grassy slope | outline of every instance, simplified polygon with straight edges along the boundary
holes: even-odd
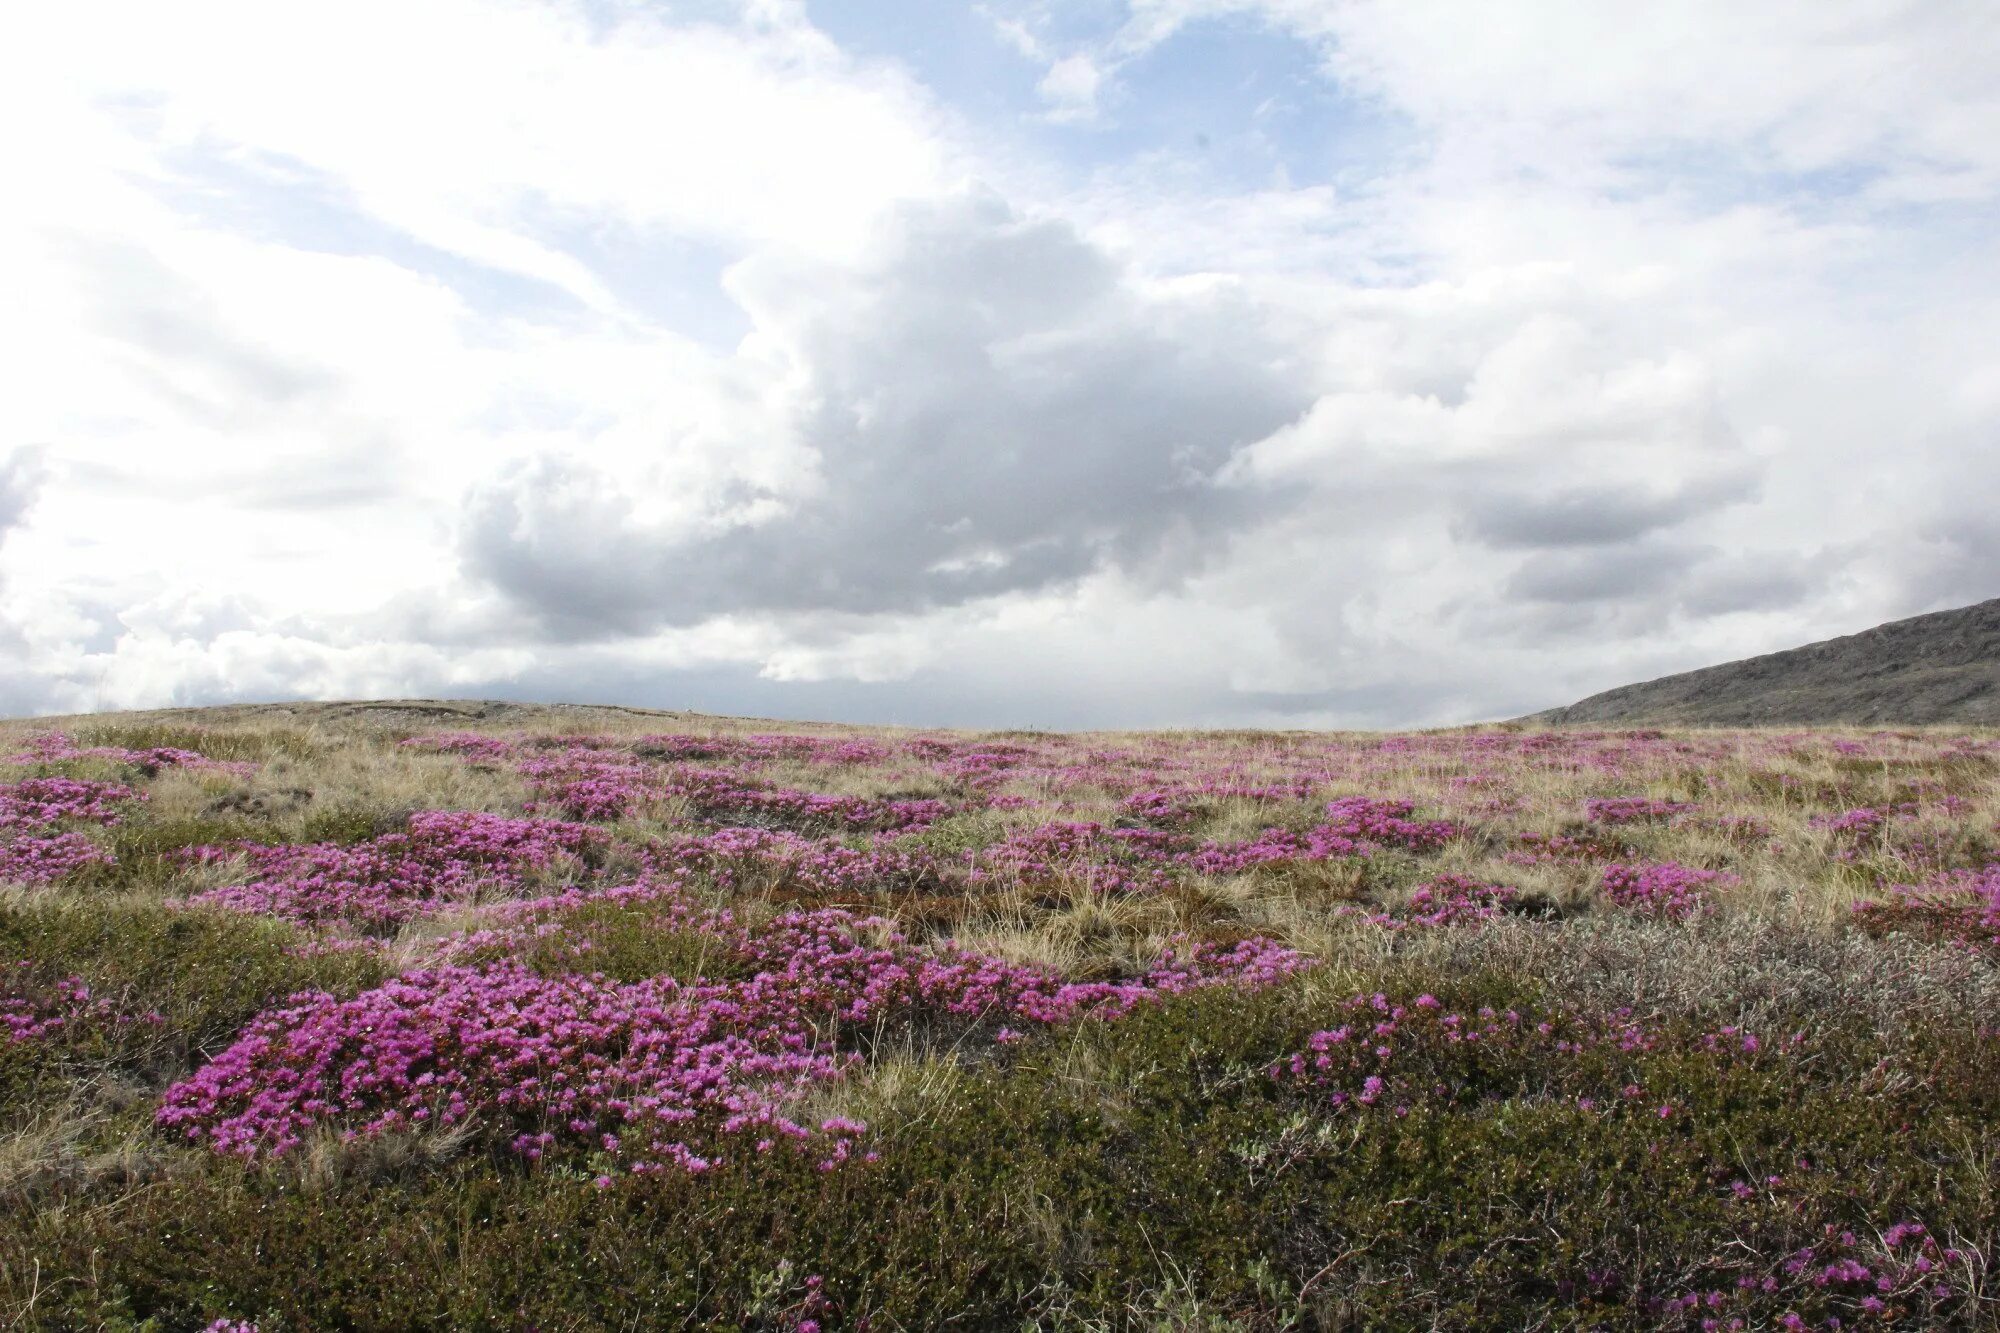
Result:
[[[1899,725],[1916,723],[1963,726],[2000,724],[2000,598],[1967,607],[1910,618],[1820,643],[1616,688],[1524,720],[1548,725],[1633,726]]]
[[[118,860],[56,885],[0,890],[0,961],[28,960],[162,1021],[0,1050],[0,1326],[194,1328],[221,1316],[259,1319],[261,1328],[604,1327],[1492,1328],[1701,1326],[1662,1300],[1717,1291],[1720,1316],[1763,1328],[1794,1312],[1815,1327],[1977,1327],[1992,1321],[2000,1120],[2000,976],[1992,952],[1910,930],[1857,931],[1850,908],[1934,867],[1987,862],[2000,812],[2000,752],[1938,733],[1716,734],[1537,750],[1451,740],[1383,750],[1377,738],[1204,734],[1005,738],[1067,773],[975,790],[906,755],[849,767],[777,762],[759,775],[781,786],[860,796],[936,796],[968,807],[910,843],[962,855],[1048,818],[1116,820],[1133,775],[1278,774],[1307,756],[1342,775],[1298,802],[1225,796],[1200,803],[1190,834],[1226,841],[1310,823],[1330,794],[1402,796],[1464,828],[1439,851],[1178,880],[1170,892],[1106,896],[1061,876],[988,882],[979,892],[845,893],[841,903],[899,917],[910,933],[1084,976],[1129,975],[1176,933],[1272,936],[1323,960],[1311,973],[1257,994],[1222,989],[999,1048],[899,1034],[818,1109],[867,1119],[880,1162],[827,1172],[780,1153],[699,1178],[669,1173],[598,1188],[589,1169],[559,1161],[534,1168],[477,1133],[323,1138],[283,1160],[248,1166],[178,1143],[151,1127],[159,1092],[223,1046],[259,1011],[298,989],[354,995],[417,959],[466,916],[411,922],[374,949],[302,952],[310,931],[282,921],[172,904],[233,872],[178,862],[182,845],[367,840],[424,807],[516,813],[529,794],[519,773],[396,745],[403,736],[466,726],[504,736],[760,731],[755,723],[638,712],[437,705],[419,709],[327,706],[79,719],[69,724],[90,744],[179,746],[258,765],[248,776],[168,770],[142,781],[150,801],[101,838]],[[1655,1048],[1581,1064],[1531,1044],[1478,1057],[1441,1046],[1421,1058],[1450,1098],[1417,1098],[1407,1115],[1345,1114],[1266,1071],[1371,992],[1547,1016],[1633,1010],[1663,1035]],[[1677,922],[1616,910],[1589,862],[1518,863],[1521,834],[1583,833],[1583,800],[1643,795],[1699,805],[1703,821],[1619,826],[1624,857],[1729,870],[1711,913]],[[1879,1320],[1862,1308],[1872,1288],[1812,1274],[1848,1256],[1882,1269],[1886,1228],[1914,1219],[1952,1250],[1945,1296],[1901,1280]],[[1367,914],[1404,912],[1415,885],[1446,871],[1508,885],[1533,909],[1474,926],[1384,931]],[[676,965],[642,912],[593,921],[599,948],[639,972]],[[1861,847],[1812,820],[1843,809],[1904,803],[1924,813]],[[688,828],[694,812],[671,801],[641,807],[609,827],[622,844]],[[798,893],[776,876],[709,890],[750,916]],[[1728,1025],[1766,1034],[1757,1059],[1716,1056],[1700,1039]],[[1587,1107],[1629,1086],[1645,1089],[1632,1114]],[[0,726],[9,751],[50,723]],[[794,734],[897,736],[772,723]],[[1820,1247],[1802,1275],[1784,1265],[1806,1245]],[[75,776],[132,777],[72,760]]]

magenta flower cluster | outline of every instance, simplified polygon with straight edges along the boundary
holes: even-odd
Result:
[[[1446,873],[1429,880],[1412,891],[1407,906],[1401,914],[1382,914],[1370,919],[1376,924],[1393,929],[1415,928],[1438,928],[1484,922],[1500,915],[1520,896],[1512,886],[1482,881],[1460,874]]]
[[[126,804],[145,799],[143,794],[121,784],[87,781],[63,777],[38,777],[0,786],[0,882],[43,883],[58,881],[90,866],[110,864],[112,855],[85,834],[64,825],[84,824],[110,826],[121,822]]]
[[[10,757],[9,762],[27,765],[50,765],[79,760],[100,760],[129,766],[150,777],[163,768],[179,768],[216,771],[244,775],[254,771],[257,765],[243,761],[219,761],[195,751],[171,747],[136,749],[113,746],[79,746],[69,733],[54,731],[34,737],[23,752]]]
[[[1504,854],[1503,859],[1513,864],[1524,865],[1553,864],[1582,864],[1615,860],[1626,854],[1625,848],[1615,840],[1587,832],[1544,834],[1533,832],[1520,833],[1514,840],[1516,846]]]
[[[1771,1272],[1738,1274],[1733,1281],[1708,1284],[1675,1297],[1652,1303],[1649,1313],[1660,1319],[1700,1320],[1695,1326],[1709,1333],[1771,1326],[1751,1323],[1736,1310],[1777,1297],[1793,1299],[1811,1296],[1821,1305],[1830,1297],[1851,1317],[1873,1327],[1926,1316],[1954,1295],[1948,1272],[1965,1257],[1955,1248],[1940,1244],[1921,1223],[1905,1220],[1874,1233],[1825,1225],[1823,1239],[1792,1252]],[[1812,1327],[1801,1315],[1790,1311],[1777,1317],[1776,1328],[1800,1331]],[[1736,1187],[1739,1198],[1754,1198],[1760,1192],[1739,1182]],[[1831,1315],[1821,1327],[1837,1330],[1845,1326],[1841,1316]]]
[[[812,1088],[837,1080],[859,1059],[852,1040],[886,1022],[928,1017],[981,1027],[1001,1044],[1020,1036],[1012,1027],[1120,1016],[1166,995],[1213,985],[1269,985],[1310,965],[1308,959],[1265,939],[1229,945],[1177,942],[1146,975],[1120,982],[1065,982],[1056,975],[943,946],[915,947],[883,921],[832,909],[788,914],[755,929],[684,903],[669,884],[623,890],[620,901],[662,900],[678,927],[705,933],[749,975],[742,980],[651,978],[623,984],[595,974],[540,975],[513,958],[416,970],[350,1000],[310,993],[258,1018],[232,1046],[164,1096],[157,1121],[217,1150],[249,1157],[288,1152],[318,1125],[356,1134],[477,1122],[531,1160],[555,1152],[582,1154],[631,1171],[705,1171],[737,1153],[810,1145],[829,1169],[850,1155],[865,1126],[849,1121],[799,1122],[787,1110]],[[546,936],[550,904],[526,904],[513,913],[518,928]],[[470,944],[492,946],[491,931]]]
[[[1206,843],[1188,858],[1190,868],[1208,875],[1239,874],[1263,864],[1290,861],[1313,861],[1352,856],[1366,856],[1378,848],[1391,847],[1420,852],[1436,849],[1462,832],[1458,825],[1446,820],[1411,820],[1414,806],[1408,801],[1352,796],[1329,802],[1325,821],[1302,833],[1278,828],[1267,829],[1255,839],[1233,844]]]
[[[0,786],[0,828],[37,827],[73,822],[110,826],[121,822],[126,804],[146,799],[143,794],[121,784],[80,780],[64,777],[41,777]]]
[[[586,745],[574,745],[530,755],[516,763],[517,771],[526,779],[535,799],[524,807],[528,813],[552,813],[569,820],[600,821],[619,819],[664,796],[667,790],[656,769],[632,758]]]
[[[603,833],[586,825],[539,819],[517,819],[476,812],[427,811],[411,815],[407,831],[388,834],[351,846],[333,843],[195,849],[196,858],[224,862],[240,856],[250,877],[244,882],[197,893],[194,900],[238,911],[269,914],[300,922],[342,922],[373,930],[392,928],[412,918],[484,898],[521,896],[533,881],[583,873],[586,854],[601,843]]]
[[[1651,864],[1614,863],[1604,868],[1601,884],[1606,894],[1616,905],[1645,915],[1677,919],[1691,917],[1712,909],[1706,889],[1741,884],[1740,878],[1730,873],[1690,867],[1674,862]]]
[[[2000,862],[1978,870],[1947,871],[1932,875],[1917,885],[1890,885],[1887,901],[1858,903],[1854,908],[1857,923],[1870,930],[1909,929],[1977,948],[2000,951]]]
[[[646,849],[647,861],[659,871],[693,871],[707,874],[725,892],[785,886],[810,895],[836,896],[886,892],[907,892],[940,888],[952,868],[922,849],[879,845],[858,849],[836,841],[811,839],[791,832],[732,827],[701,833],[673,836],[656,841]]]
[[[1893,821],[1908,821],[1920,818],[1921,808],[1916,803],[1906,802],[1883,807],[1858,807],[1832,815],[1812,817],[1809,821],[1811,827],[1823,829],[1842,839],[1863,844],[1877,841]]]
[[[35,963],[25,959],[0,972],[0,1025],[11,1043],[39,1041],[58,1033],[84,1028],[121,1027],[136,1023],[157,1026],[165,1021],[157,1012],[130,1013],[110,999],[97,996],[83,977],[72,975],[45,982],[37,982]]]
[[[889,745],[862,737],[759,733],[740,737],[679,734],[644,736],[632,745],[636,753],[653,759],[727,761],[756,766],[778,761],[832,766],[862,766],[883,763],[893,754]]]
[[[1099,895],[1156,892],[1171,882],[1164,862],[1173,856],[1172,839],[1156,830],[1110,829],[1092,821],[1054,821],[1018,829],[972,856],[967,878],[972,884],[1009,883],[1028,885],[1078,884]]]
[[[1600,1016],[1554,1012],[1540,1017],[1486,1007],[1462,1012],[1425,993],[1406,1003],[1378,994],[1353,996],[1345,1005],[1351,1017],[1340,1026],[1311,1033],[1303,1048],[1271,1066],[1270,1075],[1284,1085],[1307,1090],[1335,1112],[1379,1110],[1403,1116],[1422,1105],[1450,1105],[1519,1095],[1518,1070],[1533,1067],[1553,1080],[1547,1094],[1565,1096],[1582,1112],[1641,1111],[1658,1120],[1670,1121],[1680,1108],[1649,1094],[1642,1085],[1595,1086],[1615,1073],[1617,1065],[1582,1069],[1580,1059],[1592,1051],[1627,1055],[1658,1050],[1664,1038],[1624,1008]],[[1754,1059],[1763,1046],[1755,1036],[1733,1027],[1705,1035],[1696,1044],[1724,1059]]]
[[[1697,812],[1700,807],[1695,804],[1644,797],[1591,798],[1585,802],[1586,816],[1591,822],[1609,825],[1668,822],[1680,817]]]
[[[691,810],[703,819],[805,831],[834,832],[847,831],[907,832],[921,829],[952,812],[946,802],[928,798],[882,800],[781,788],[721,770],[680,768],[663,779],[663,790],[686,801]]]
[[[1200,782],[1172,787],[1134,791],[1120,805],[1129,814],[1157,824],[1178,825],[1190,822],[1206,807],[1228,800],[1274,803],[1290,803],[1307,799],[1315,789],[1329,779],[1325,774],[1309,774],[1281,780],[1256,782],[1227,777],[1212,777]]]

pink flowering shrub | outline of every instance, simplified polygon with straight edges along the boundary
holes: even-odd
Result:
[[[144,800],[144,795],[124,785],[45,776],[0,786],[0,882],[47,883],[62,880],[91,867],[112,863],[111,854],[83,833],[62,826],[76,824],[115,826],[124,818],[126,804]]]
[[[1772,829],[1768,822],[1755,816],[1743,815],[1727,815],[1723,816],[1701,816],[1692,821],[1694,826],[1716,834],[1733,842],[1748,844],[1760,843],[1772,837]]]
[[[552,813],[569,820],[600,821],[619,819],[666,794],[669,789],[653,768],[627,757],[586,746],[571,746],[556,750],[545,750],[520,761],[516,766],[535,796],[525,808],[529,814]]]
[[[1837,858],[1846,862],[1856,861],[1887,846],[1896,827],[1917,820],[1921,815],[1921,808],[1914,802],[1882,807],[1857,807],[1832,815],[1813,816],[1809,821],[1811,827],[1827,831],[1835,841]]]
[[[0,842],[0,883],[50,883],[65,879],[91,867],[109,865],[114,861],[110,852],[80,833],[64,832],[49,834],[16,833]]]
[[[121,784],[84,781],[62,777],[44,777],[0,786],[0,828],[41,828],[66,822],[90,823],[108,827],[122,821],[125,804],[146,799],[143,794]]]
[[[1144,830],[1112,830],[1092,821],[1057,821],[1018,829],[972,856],[967,881],[978,886],[997,882],[1028,885],[1079,884],[1100,895],[1157,892],[1171,882],[1164,864],[1152,864],[1169,856],[1165,845],[1171,841]]]
[[[1853,907],[1856,923],[1873,933],[1904,931],[1984,949],[2000,950],[2000,862],[1979,871],[1942,872],[1917,885],[1891,885],[1888,901],[1858,903]]]
[[[1900,1316],[1928,1316],[1953,1297],[1951,1278],[1968,1257],[1956,1248],[1940,1244],[1921,1223],[1902,1220],[1878,1232],[1824,1224],[1820,1238],[1789,1253],[1772,1271],[1761,1276],[1749,1273],[1650,1303],[1650,1312],[1662,1322],[1701,1329],[1705,1333],[1773,1327],[1783,1330],[1889,1327]],[[1787,1309],[1769,1324],[1761,1313],[1774,1301],[1798,1305],[1834,1305],[1847,1311],[1852,1326],[1836,1315],[1819,1324]],[[1746,1195],[1754,1192],[1739,1182]]]
[[[24,751],[11,757],[8,762],[31,765],[54,765],[79,760],[99,760],[129,766],[150,777],[163,768],[179,768],[216,771],[245,776],[258,767],[250,762],[217,760],[188,749],[162,746],[134,749],[118,746],[79,746],[71,735],[56,730],[33,738]]]
[[[319,1124],[365,1135],[412,1127],[481,1124],[531,1160],[555,1151],[592,1155],[631,1171],[705,1171],[736,1151],[765,1152],[780,1144],[811,1145],[828,1167],[846,1158],[865,1126],[849,1122],[802,1123],[787,1110],[813,1087],[837,1080],[861,1058],[850,1043],[884,1022],[921,1016],[999,1025],[994,1039],[1008,1039],[1008,1022],[1033,1026],[1123,1015],[1164,995],[1215,985],[1267,986],[1309,965],[1302,956],[1261,939],[1234,945],[1177,942],[1146,975],[1129,981],[1076,983],[951,948],[917,949],[881,921],[834,910],[787,914],[756,930],[682,907],[679,918],[738,956],[739,979],[682,981],[662,975],[622,984],[598,974],[543,975],[508,957],[478,966],[447,964],[410,973],[349,1000],[309,993],[254,1021],[238,1041],[164,1096],[157,1121],[217,1150],[247,1157],[288,1152]]]
[[[906,832],[921,829],[950,812],[946,803],[933,799],[879,800],[778,788],[720,770],[678,769],[666,776],[663,790],[684,799],[697,816],[711,822],[817,832],[848,831]]]
[[[875,765],[886,761],[893,752],[888,745],[863,737],[832,737],[764,733],[744,736],[673,734],[644,736],[632,743],[631,752],[643,758],[673,762],[693,760],[722,761],[754,766],[780,761],[842,767]]]
[[[1636,1111],[1671,1120],[1674,1108],[1629,1079],[1628,1057],[1655,1052],[1666,1038],[1625,1009],[1597,1016],[1554,1012],[1538,1015],[1487,1006],[1462,1011],[1424,993],[1405,1004],[1379,993],[1355,996],[1346,1002],[1347,1022],[1312,1033],[1302,1048],[1272,1066],[1271,1075],[1286,1086],[1310,1090],[1330,1111],[1406,1113],[1419,1104],[1437,1107],[1521,1096],[1524,1078],[1538,1097],[1568,1099],[1582,1111]],[[1727,1058],[1753,1059],[1763,1046],[1756,1037],[1731,1027],[1702,1039],[1700,1048]]]
[[[1009,780],[1031,755],[1024,747],[991,742],[965,748],[951,747],[937,758],[933,766],[936,773],[975,791],[988,789]]]
[[[193,901],[302,922],[342,921],[369,930],[390,929],[411,918],[485,897],[519,896],[533,881],[580,872],[603,835],[586,825],[467,812],[431,811],[412,815],[406,832],[387,834],[353,846],[331,843],[198,850],[207,860],[243,856],[248,880],[196,894]]]
[[[1132,816],[1165,826],[1187,825],[1206,809],[1226,800],[1244,800],[1262,803],[1282,804],[1305,800],[1320,782],[1317,776],[1301,776],[1280,782],[1253,782],[1220,778],[1176,787],[1147,789],[1132,792],[1121,801],[1121,809]]]
[[[921,848],[880,846],[858,849],[836,842],[809,839],[793,833],[734,827],[664,839],[647,848],[648,863],[660,870],[689,870],[708,874],[719,888],[729,893],[789,889],[808,895],[916,892],[942,888],[952,869]]]
[[[0,1029],[12,1043],[40,1042],[56,1034],[106,1027],[118,1027],[136,1023],[156,1026],[165,1020],[156,1012],[131,1013],[110,999],[94,995],[88,983],[80,976],[70,975],[47,981],[36,980],[37,967],[32,961],[22,960],[10,967],[0,967]]]
[[[1289,861],[1316,861],[1353,856],[1365,857],[1384,847],[1419,852],[1435,850],[1460,833],[1460,827],[1447,820],[1411,820],[1413,803],[1403,800],[1381,800],[1365,797],[1345,797],[1325,806],[1326,820],[1301,833],[1279,828],[1268,829],[1254,839],[1234,844],[1207,843],[1187,856],[1185,864],[1199,873],[1213,875],[1239,874],[1260,865]]]
[[[1586,817],[1592,822],[1605,825],[1665,822],[1698,811],[1700,807],[1694,804],[1641,797],[1593,798],[1585,801]]]
[[[1741,879],[1731,874],[1668,862],[1656,864],[1610,864],[1604,868],[1601,884],[1607,896],[1620,907],[1646,915],[1669,918],[1684,918],[1710,911],[1712,906],[1704,890],[1712,887],[1739,884]]]
[[[1412,889],[1407,907],[1399,914],[1382,914],[1370,920],[1392,928],[1435,928],[1480,923],[1497,917],[1519,898],[1519,892],[1511,886],[1483,881],[1459,874],[1442,874]]]
[[[882,763],[892,753],[887,745],[865,738],[761,733],[735,739],[730,751],[737,757],[754,762],[786,761],[840,767],[866,766]]]

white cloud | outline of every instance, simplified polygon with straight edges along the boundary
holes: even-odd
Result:
[[[0,45],[0,110],[36,129],[0,147],[17,206],[0,220],[0,353],[11,374],[0,448],[35,447],[43,481],[0,469],[0,646],[12,709],[403,690],[647,692],[650,701],[797,712],[786,700],[914,720],[1415,722],[1489,715],[2000,592],[2000,379],[2000,267],[1987,242],[2000,179],[2000,52],[1978,5],[1687,6],[1637,16],[1580,3],[1498,8],[1277,0],[1139,0],[1095,42],[1034,13],[988,17],[1043,74],[1020,123],[969,125],[901,65],[842,52],[791,3],[758,4],[713,25],[558,3],[430,0],[416,5],[34,8]],[[1258,20],[1307,43],[1338,106],[1410,127],[1369,169],[1245,186],[1171,151],[1131,153],[1080,172],[1037,162],[1034,134],[1112,143],[1145,60],[1219,16]]]
[[[1106,77],[1094,59],[1084,54],[1071,54],[1053,62],[1038,85],[1038,92],[1050,106],[1052,118],[1059,120],[1087,120],[1096,116],[1098,95]]]
[[[1990,8],[1973,0],[1800,0],[1755,6],[1708,0],[1661,7],[1608,7],[1585,0],[1538,0],[1505,6],[1305,0],[1131,0],[1132,17],[1117,45],[1148,48],[1208,17],[1249,14],[1322,45],[1330,76],[1435,130],[1448,166],[1501,176],[1526,170],[1556,176],[1656,168],[1675,153],[1694,171],[1808,173],[1860,166],[1885,199],[1987,198],[2000,180],[2000,88],[1992,76],[1999,42]]]

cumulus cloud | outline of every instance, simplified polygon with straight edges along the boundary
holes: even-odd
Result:
[[[802,471],[783,486],[748,488],[732,477],[698,521],[645,522],[643,488],[683,485],[673,469],[609,468],[583,458],[542,458],[472,496],[461,541],[467,568],[560,631],[578,635],[687,623],[725,612],[907,612],[1052,587],[1108,566],[1169,580],[1200,565],[1256,514],[1258,498],[1214,481],[1234,456],[1305,408],[1305,391],[1280,373],[1285,356],[1227,288],[1184,293],[1142,291],[1061,220],[1024,218],[990,195],[901,210],[859,267],[835,272],[775,259],[734,268],[728,283],[754,320],[759,341],[795,385],[785,424]]]
[[[0,460],[0,542],[24,520],[35,500],[44,475],[44,466],[41,450],[24,448],[11,451]]]

